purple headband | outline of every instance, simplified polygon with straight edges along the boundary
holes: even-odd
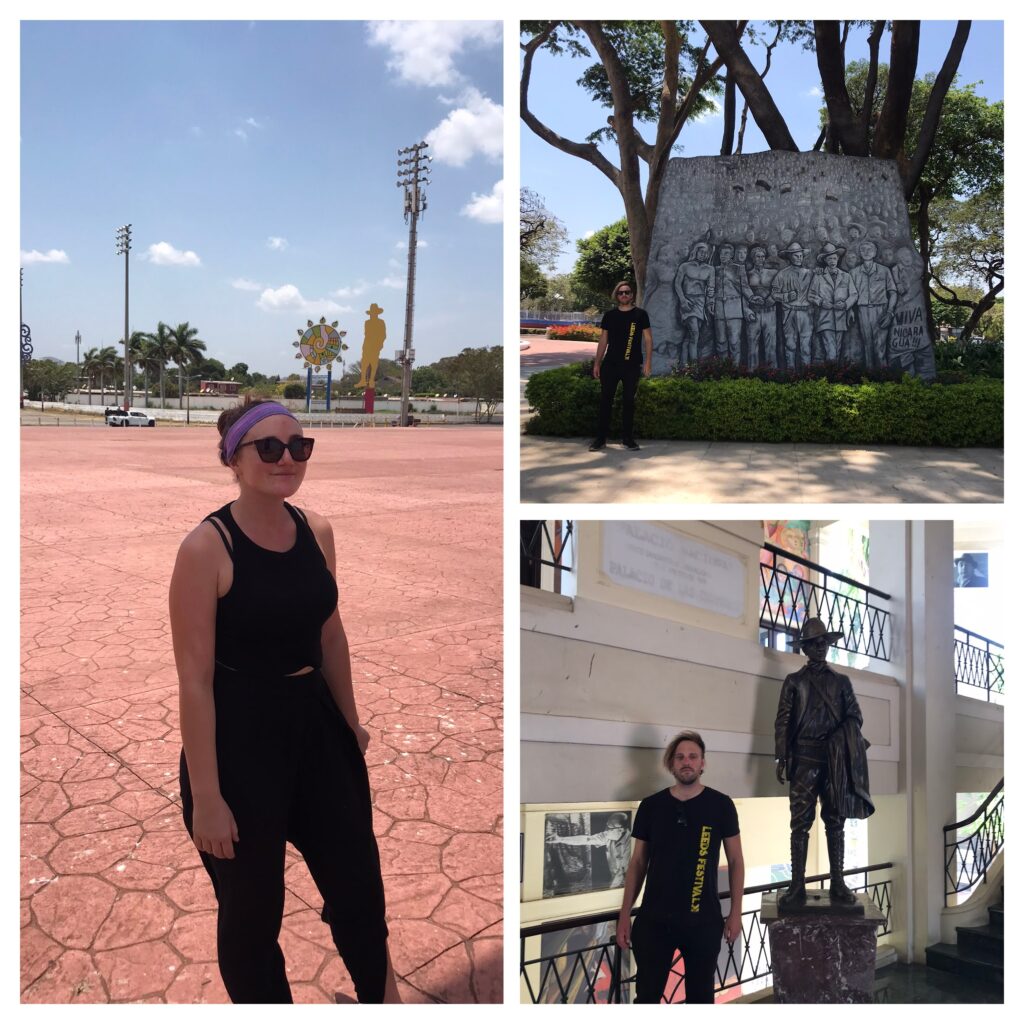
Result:
[[[269,402],[253,406],[241,415],[230,427],[224,436],[222,448],[222,458],[225,464],[230,463],[243,437],[255,424],[268,417],[278,415],[284,415],[297,421],[293,413],[281,404],[274,402]]]

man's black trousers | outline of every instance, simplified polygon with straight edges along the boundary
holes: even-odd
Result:
[[[668,923],[646,919],[641,909],[632,928],[631,939],[636,969],[636,1003],[658,1003],[662,1000],[676,949],[683,955],[686,1004],[714,1003],[715,970],[722,942],[723,922],[718,916],[705,920]]]
[[[321,673],[262,679],[218,667],[214,679],[217,760],[221,793],[235,819],[239,836],[233,860],[200,854],[218,900],[217,944],[219,970],[233,1003],[292,1003],[282,951],[278,943],[285,897],[285,848],[288,841],[301,853],[326,905],[333,939],[352,978],[360,1002],[382,1002],[387,971],[385,905],[366,766],[354,734],[338,708]],[[180,760],[183,814],[186,827],[192,835],[193,802],[184,751]]]
[[[622,385],[622,440],[628,441],[633,439],[633,429],[635,396],[643,365],[639,360],[631,363],[619,361],[610,361],[606,359],[600,366],[601,398],[597,436],[601,439],[607,439],[609,431],[615,393],[620,381]]]

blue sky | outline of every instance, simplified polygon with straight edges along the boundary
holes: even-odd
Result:
[[[557,267],[558,272],[570,271],[577,255],[574,241],[624,216],[623,203],[615,186],[593,166],[550,147],[521,122],[521,183],[541,194],[548,209],[564,222],[571,240]],[[535,58],[530,91],[530,108],[549,128],[574,141],[583,141],[586,135],[604,124],[609,111],[592,102],[576,81],[592,60],[572,59],[540,51]],[[766,81],[800,149],[809,149],[817,139],[821,90],[814,52],[782,44],[774,50],[772,66]],[[977,92],[993,101],[1003,99],[1003,24],[998,21],[974,21],[960,66],[960,84],[978,82]],[[682,156],[715,155],[721,149],[722,117],[720,113],[686,123],[678,139]],[[940,69],[956,24],[950,21],[923,22],[917,76]],[[849,60],[867,58],[867,29],[852,29],[846,52]],[[755,152],[768,149],[752,118],[748,117],[743,152]],[[764,67],[763,47],[749,52],[758,72]],[[601,149],[617,167],[619,155],[613,144],[602,144]],[[883,60],[888,59],[889,33],[884,34],[880,51]],[[642,136],[653,139],[653,125],[639,125]],[[737,96],[737,127],[743,97]]]
[[[326,316],[348,332],[349,359],[359,358],[365,312],[373,301],[385,309],[388,357],[403,343],[407,233],[396,175],[397,150],[425,138],[433,156],[427,211],[420,221],[414,343],[419,366],[468,347],[501,343],[502,87],[500,22],[55,22],[21,23],[21,264],[24,268],[24,318],[32,330],[36,355],[75,360],[75,330],[82,331],[82,349],[117,343],[123,335],[124,260],[114,254],[117,227],[133,223],[130,328],[151,331],[159,322],[191,321],[213,357],[269,374],[301,371],[292,343],[307,320]]]

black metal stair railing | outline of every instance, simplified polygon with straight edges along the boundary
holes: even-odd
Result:
[[[962,693],[961,687],[967,689],[963,695],[998,703],[1004,697],[1004,645],[965,628],[954,625],[954,673],[957,692]]]
[[[1003,780],[1001,779],[978,809],[968,818],[943,827],[946,885],[946,905],[950,905],[950,898],[970,890],[981,880],[987,880],[987,873],[994,859],[1004,845]]]
[[[535,588],[540,588],[542,584],[542,568],[547,567],[553,570],[553,593],[562,593],[562,573],[573,573],[573,559],[575,544],[574,522],[570,520],[558,521],[533,521],[521,520],[520,525],[520,583]],[[553,534],[549,524],[554,527]]]
[[[767,542],[762,546],[770,555],[770,561],[761,563],[761,599],[760,622],[764,642],[771,647],[776,636],[783,633],[791,642],[797,636],[808,617],[819,617],[829,630],[843,633],[834,645],[838,649],[866,655],[885,661],[890,660],[889,611],[876,602],[890,600],[890,595]],[[820,582],[807,579],[789,570],[782,562],[796,563],[819,575]]]
[[[615,934],[618,912],[610,911],[525,927],[520,930],[520,975],[529,1001],[533,1003],[629,1003],[635,979],[630,953],[625,953],[616,945]],[[760,919],[760,907],[742,912],[741,935],[731,943],[724,942],[717,967],[716,993],[771,975],[767,927]],[[869,880],[868,875],[893,868],[891,861],[845,871],[844,876],[863,876],[862,884],[849,886],[856,892],[866,892],[885,914],[885,920],[878,930],[879,936],[892,932],[892,882],[890,878]],[[527,940],[552,934],[594,929],[578,948],[562,949],[526,959]],[[679,1002],[685,976],[682,958],[677,954],[672,966],[664,1002]],[[790,883],[786,880],[744,889],[744,896],[784,890]],[[828,873],[807,877],[807,884],[823,888],[829,880]],[[728,900],[729,891],[722,891],[719,899]]]

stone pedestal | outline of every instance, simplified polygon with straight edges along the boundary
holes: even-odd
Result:
[[[375,393],[375,389],[371,388],[367,388],[364,392],[363,397],[363,412],[371,415],[374,411]]]
[[[868,1003],[872,1001],[877,943],[876,930],[885,920],[883,912],[864,894],[858,894],[858,904],[854,906],[832,907],[827,892],[808,892],[808,904],[795,912],[778,913],[778,893],[767,894],[762,898],[761,920],[767,926],[776,1001],[782,1003]]]

